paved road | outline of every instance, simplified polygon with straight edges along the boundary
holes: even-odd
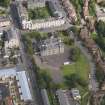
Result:
[[[12,2],[10,6],[10,12],[13,22],[14,26],[19,29],[21,28],[20,18],[19,17],[17,7],[18,4],[14,2]]]
[[[40,93],[39,86],[38,88],[36,77],[35,72],[32,67],[31,60],[27,55],[24,50],[24,46],[22,42],[20,42],[21,46],[20,44],[20,49],[23,62],[23,63],[26,68],[26,70],[30,79],[31,87],[32,85],[32,90],[31,90],[34,97],[34,101],[35,105],[43,105],[42,102],[43,102],[40,95],[42,95]],[[20,38],[21,34],[20,30],[18,30],[19,33],[18,34]]]
[[[27,73],[29,77],[29,80],[31,88],[30,87],[33,98],[34,103],[32,104],[37,105],[43,105],[43,101],[42,100],[41,95],[37,82],[36,78],[35,71],[33,71],[31,62],[29,57],[27,57],[27,55],[24,50],[24,46],[22,42],[20,41],[21,37],[21,31],[20,30],[16,28],[19,24],[19,22],[18,24],[19,20],[17,16],[17,12],[16,5],[15,3],[11,4],[11,14],[13,21],[14,25],[13,23],[14,27],[14,32],[15,30],[18,36],[18,38],[20,42],[20,51],[22,59],[23,65],[24,66]]]
[[[92,91],[96,92],[98,89],[98,82],[96,80],[95,76],[95,72],[96,68],[94,67],[96,67],[94,61],[91,59],[93,59],[92,56],[84,46],[83,48],[82,42],[77,40],[76,36],[75,38],[73,34],[73,33],[68,31],[70,36],[70,37],[74,38],[75,42],[75,44],[79,49],[80,47],[80,49],[82,52],[86,57],[89,62],[90,68],[91,68],[90,72],[89,85],[89,89]]]

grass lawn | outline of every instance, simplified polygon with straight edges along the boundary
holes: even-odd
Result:
[[[50,14],[48,10],[47,7],[44,7],[40,8],[32,9],[28,10],[30,20],[31,19],[40,19],[47,18],[51,15]]]
[[[64,66],[61,68],[64,76],[70,75],[69,76],[72,74],[76,74],[80,76],[81,78],[87,82],[88,82],[88,78],[89,70],[90,69],[89,64],[86,58],[83,54],[80,54],[80,56],[78,60],[76,60],[78,61],[70,65]],[[89,90],[88,92],[88,86],[84,88],[84,87],[78,85],[77,88],[79,89],[82,99],[81,100],[81,104],[79,105],[86,105],[88,101],[89,96],[88,98],[88,96],[89,92],[88,94]]]
[[[88,81],[88,77],[89,71],[90,67],[89,69],[89,65],[88,61],[87,61],[85,56],[81,54],[77,62],[74,63],[70,65],[64,66],[62,67],[62,71],[64,76],[73,74],[74,73],[78,74],[81,78],[87,81]]]

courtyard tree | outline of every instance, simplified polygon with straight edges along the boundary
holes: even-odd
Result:
[[[96,29],[99,36],[104,36],[105,38],[105,22],[104,22],[100,20],[100,21],[96,23]]]
[[[89,3],[89,12],[91,16],[95,16],[95,9],[96,11],[95,6],[95,0],[90,0]]]
[[[100,105],[105,105],[105,94],[103,97]]]
[[[75,73],[76,74],[72,74],[64,77],[65,78],[65,82],[68,87],[73,88],[77,87],[79,85],[83,87],[86,87],[87,85],[87,84],[82,78],[81,79],[79,75]]]
[[[0,0],[0,6],[2,6],[7,7],[9,5],[10,1],[11,0]]]
[[[40,77],[40,82],[43,88],[50,89],[51,88],[52,78],[51,79],[50,74],[45,71],[41,71],[39,75]]]
[[[95,26],[96,28],[97,35],[95,39],[96,42],[104,52],[105,50],[105,22],[101,21],[97,22]]]
[[[100,7],[105,7],[105,1],[104,0],[98,3],[98,5],[102,6]]]
[[[71,48],[70,53],[70,59],[75,62],[76,61],[77,61],[80,56],[80,49],[78,48]]]
[[[105,75],[103,70],[102,69],[102,68],[97,65],[96,71],[95,76],[96,74],[96,78],[99,83],[100,87],[101,87],[102,84],[105,79]]]
[[[73,88],[75,88],[77,83],[78,77],[76,74],[71,74],[73,75],[69,75],[64,77],[65,79],[65,83],[68,87]]]

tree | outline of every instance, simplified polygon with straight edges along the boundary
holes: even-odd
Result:
[[[100,20],[100,21],[96,23],[96,29],[99,36],[101,36],[105,37],[105,22],[104,22]]]
[[[73,75],[69,75],[64,77],[65,79],[65,83],[68,87],[73,88],[75,88],[77,83],[78,77],[78,75],[76,74],[71,74]]]
[[[96,26],[97,35],[95,39],[96,42],[104,52],[105,50],[105,22],[101,21],[100,21],[96,23],[95,28]]]
[[[80,29],[74,26],[75,27],[71,27],[70,30],[71,31],[76,35],[79,35],[80,31]]]
[[[105,95],[104,95],[100,105],[105,105]]]
[[[73,61],[77,61],[80,56],[80,49],[78,48],[71,48],[70,53],[70,59]]]
[[[80,19],[81,15],[83,8],[82,10],[83,6],[83,0],[70,0],[70,2],[74,5],[77,15],[78,21],[77,25],[78,24],[80,23]]]
[[[105,7],[105,1],[102,1],[97,4],[103,7]]]
[[[65,78],[65,82],[68,87],[73,88],[74,88],[78,85],[83,86],[81,87],[86,87],[87,85],[87,83],[77,74],[76,73],[63,77]]]
[[[0,0],[0,5],[6,7],[9,5],[10,1],[11,0]]]
[[[65,37],[64,40],[64,44],[69,45],[73,45],[74,44],[74,40],[67,37]]]
[[[89,3],[89,11],[90,15],[95,16],[95,0],[90,0]]]
[[[40,82],[41,87],[49,89],[51,88],[52,79],[49,74],[45,71],[41,71],[43,72],[39,72],[39,76]]]
[[[29,34],[30,38],[35,38],[36,40],[40,40],[41,38],[41,36],[39,32],[35,31],[30,33]]]
[[[96,71],[96,73],[95,73],[97,81],[98,81],[100,86],[101,86],[101,85],[103,82],[105,78],[105,75],[103,69],[102,71],[102,67],[101,69],[97,64]]]

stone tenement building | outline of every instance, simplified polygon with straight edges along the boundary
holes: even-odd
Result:
[[[37,19],[39,20],[33,19],[34,20],[29,19],[28,13],[28,9],[33,8],[35,7],[31,6],[33,7],[27,6],[29,8],[27,8],[21,3],[19,3],[18,8],[18,13],[20,20],[21,26],[24,31],[26,29],[31,30],[35,30],[44,29],[48,28],[59,27],[65,24],[66,20],[66,19],[62,17],[62,13],[58,10],[57,10],[54,8],[53,7],[54,13],[54,15],[55,17],[50,17],[46,19]],[[52,3],[48,2],[52,5],[56,5],[55,4],[51,2]],[[27,2],[27,5],[30,5],[30,2]],[[33,1],[33,5],[36,5],[35,1],[34,3]],[[55,7],[56,6],[51,6],[54,7]],[[56,17],[57,15],[59,17]],[[39,1],[38,2],[39,4]]]
[[[40,44],[40,52],[41,56],[47,56],[61,53],[64,53],[64,46],[63,42],[62,42],[60,37],[56,37],[52,36],[46,39],[41,41]]]
[[[32,9],[40,7],[45,7],[46,3],[46,0],[28,0],[28,8]]]

